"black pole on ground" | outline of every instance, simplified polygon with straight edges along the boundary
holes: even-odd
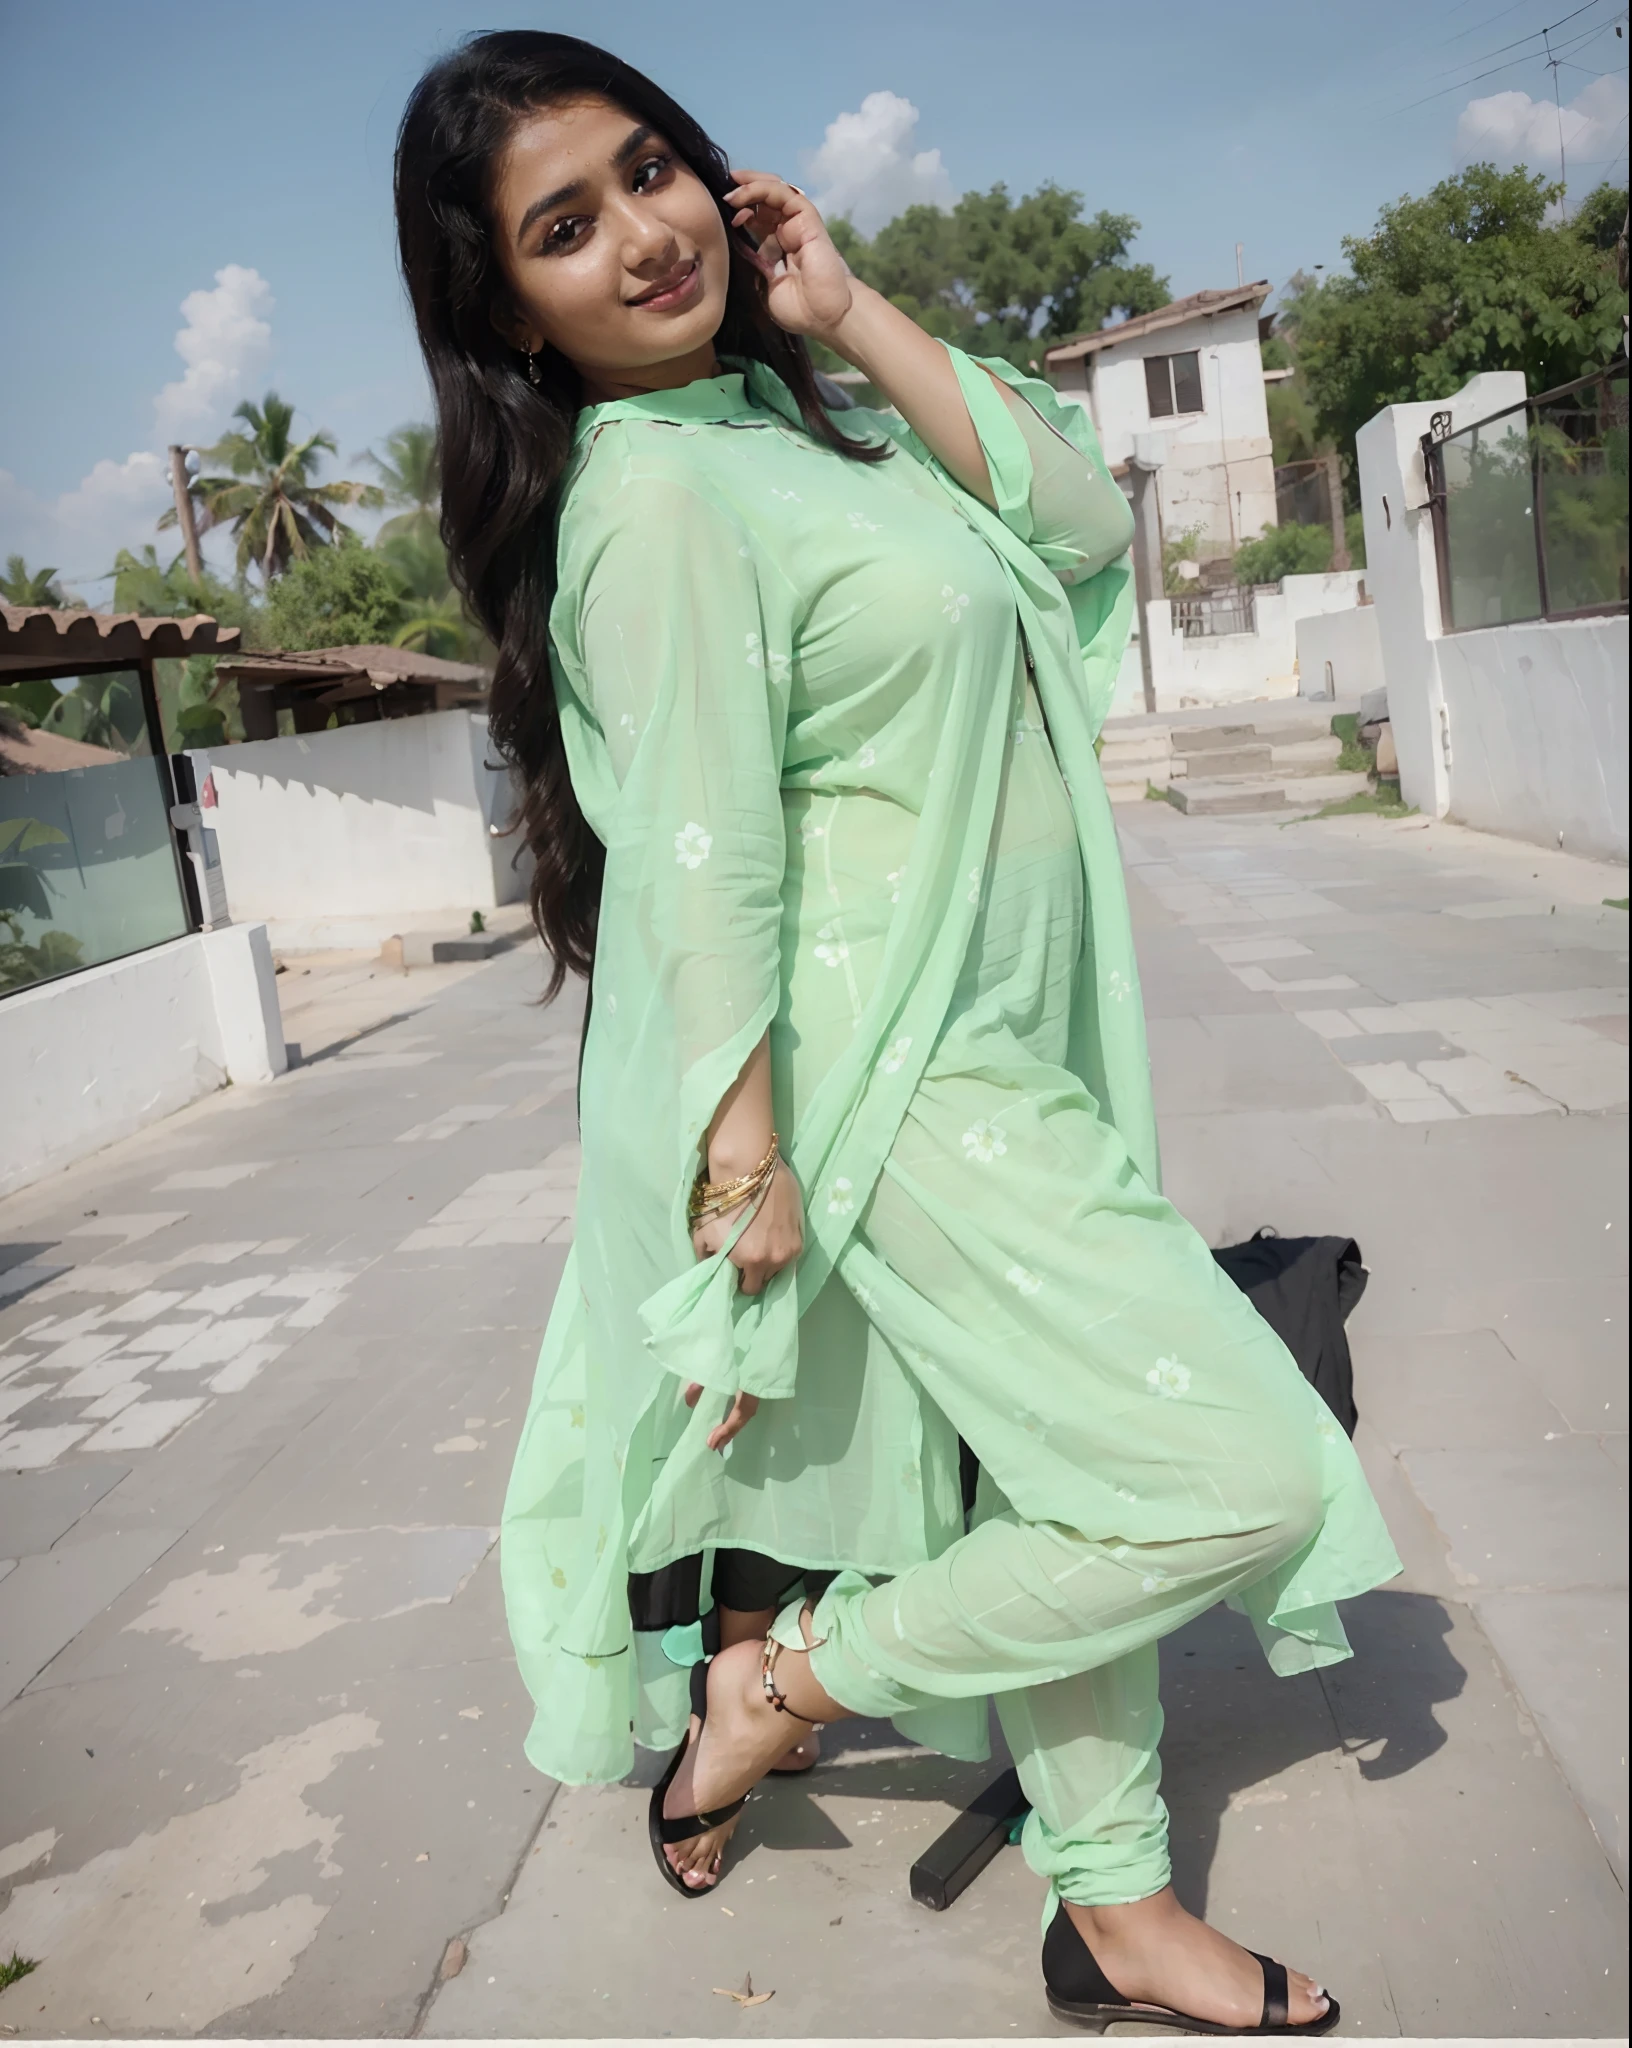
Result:
[[[910,1886],[912,1899],[934,1911],[942,1911],[952,1904],[1008,1841],[1015,1823],[1030,1810],[1013,1767],[991,1782],[911,1867]]]

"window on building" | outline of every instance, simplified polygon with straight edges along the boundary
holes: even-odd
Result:
[[[1149,410],[1152,418],[1204,411],[1198,351],[1146,357],[1144,362]]]

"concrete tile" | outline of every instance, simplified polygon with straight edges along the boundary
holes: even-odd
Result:
[[[49,1550],[81,1517],[125,1477],[127,1469],[105,1461],[92,1464],[78,1462],[47,1472],[0,1474],[0,1554],[17,1558]]]
[[[1262,967],[1244,966],[1231,969],[1243,986],[1254,992],[1282,995],[1324,993],[1357,989],[1358,984],[1348,975],[1309,976],[1298,978],[1277,979]]]
[[[1371,1427],[1395,1455],[1421,1449],[1527,1450],[1568,1434],[1569,1425],[1493,1331],[1487,1330],[1381,1337],[1361,1329],[1351,1332],[1357,1402]]]
[[[1435,1058],[1454,1057],[1454,1051],[1437,1032],[1403,1032],[1391,1034],[1362,1034],[1357,1031],[1353,1037],[1340,1037],[1332,1041],[1335,1056],[1347,1065],[1401,1063],[1416,1065]]]
[[[1310,957],[1310,948],[1291,936],[1266,936],[1261,938],[1232,939],[1207,941],[1209,948],[1220,960],[1233,965],[1303,957]]]
[[[1407,1449],[1400,1460],[1446,1540],[1452,1568],[1460,1584],[1471,1589],[1570,1589],[1625,1586],[1627,1575],[1626,1481],[1595,1440],[1574,1435],[1524,1450]]]
[[[1626,1590],[1493,1593],[1475,1598],[1477,1616],[1574,1790],[1622,1881],[1626,1880],[1628,1632]]]
[[[1448,1059],[1430,1058],[1417,1061],[1417,1071],[1429,1082],[1451,1097],[1470,1115],[1542,1115],[1563,1113],[1560,1105],[1476,1055],[1463,1055]]]
[[[1207,1016],[1191,1019],[1151,1019],[1149,1037],[1158,1097],[1167,1113],[1282,1107],[1308,1108],[1362,1102],[1365,1097],[1315,1038],[1287,1015]]]
[[[55,1425],[46,1427],[16,1428],[0,1437],[0,1472],[25,1472],[42,1470],[54,1464],[87,1434],[87,1425]]]
[[[167,1551],[181,1532],[151,1525],[76,1535],[43,1554],[24,1557],[0,1586],[0,1707],[15,1698],[84,1628]]]
[[[1387,1109],[1396,1122],[1415,1123],[1455,1119],[1461,1112],[1408,1064],[1400,1061],[1381,1062],[1355,1061],[1348,1064],[1347,1072]]]
[[[162,1443],[203,1408],[205,1402],[203,1396],[181,1399],[139,1401],[127,1407],[85,1443],[86,1452],[125,1452],[151,1449]]]

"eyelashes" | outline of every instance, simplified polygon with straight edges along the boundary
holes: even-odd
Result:
[[[592,222],[591,216],[569,216],[552,224],[546,231],[540,245],[539,254],[545,256],[569,253],[579,245]],[[647,173],[655,173],[658,178],[673,170],[675,160],[672,155],[661,151],[654,151],[638,163],[631,177],[631,190],[638,194],[650,189],[654,180],[648,178]]]

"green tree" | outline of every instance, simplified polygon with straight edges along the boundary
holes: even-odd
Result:
[[[1351,272],[1304,292],[1298,311],[1296,350],[1319,430],[1352,462],[1355,433],[1378,411],[1391,403],[1447,397],[1481,371],[1520,370],[1533,393],[1571,381],[1619,355],[1628,296],[1617,278],[1613,243],[1625,213],[1625,192],[1596,191],[1569,221],[1549,222],[1547,215],[1560,190],[1541,176],[1477,163],[1420,198],[1406,197],[1383,209],[1371,235],[1344,239]]]
[[[1096,328],[1118,310],[1126,314],[1151,310],[1168,300],[1169,286],[1150,266],[1127,261],[1139,223],[1130,216],[1100,212],[1087,221],[1081,217],[1083,194],[1048,183],[1015,200],[1004,185],[965,194],[952,210],[916,204],[888,223],[869,242],[846,220],[834,223],[835,240],[854,270],[932,335],[1031,367],[1040,362],[1043,346],[1069,335]]]
[[[425,422],[407,423],[386,437],[383,451],[368,451],[364,458],[373,465],[379,475],[384,503],[400,509],[382,525],[375,537],[377,545],[402,535],[438,537],[440,498],[440,466],[435,427]]]
[[[113,564],[114,609],[152,616],[185,617],[202,613],[241,630],[245,646],[260,644],[260,611],[245,586],[227,582],[207,569],[195,580],[181,555],[162,566],[151,542],[138,553],[121,548]],[[184,747],[218,745],[243,737],[235,683],[217,683],[215,656],[195,654],[184,661],[162,659],[155,663],[156,694],[167,746],[174,752]]]
[[[381,487],[354,481],[317,482],[322,455],[338,452],[334,437],[321,431],[297,442],[293,432],[294,407],[270,391],[259,406],[244,400],[234,412],[248,431],[230,432],[202,455],[206,461],[221,464],[226,473],[196,477],[191,488],[198,502],[200,531],[228,523],[237,539],[236,567],[240,578],[255,564],[268,587],[294,563],[351,532],[334,509],[339,506],[378,507],[385,502]],[[172,507],[158,522],[161,529],[175,526],[178,517]]]
[[[69,689],[59,692],[56,702],[38,721],[39,729],[126,756],[140,747],[146,738],[146,721],[136,676],[113,673],[83,676]]]
[[[271,585],[260,620],[267,644],[285,651],[340,646],[390,644],[404,621],[404,597],[400,577],[384,554],[345,536],[336,545],[319,547],[295,562]]]
[[[4,575],[0,575],[0,597],[6,604],[21,607],[49,607],[59,609],[82,609],[84,602],[65,590],[58,580],[59,572],[54,566],[31,570],[22,554],[14,553],[7,558]]]
[[[383,530],[376,549],[395,577],[400,596],[400,618],[391,638],[394,645],[453,660],[479,660],[483,646],[482,636],[469,621],[449,575],[446,555],[439,534],[431,529]]]
[[[1247,542],[1237,549],[1234,559],[1235,581],[1243,586],[1278,582],[1288,574],[1316,574],[1328,572],[1334,547],[1331,527],[1289,523],[1267,529],[1259,538]]]

